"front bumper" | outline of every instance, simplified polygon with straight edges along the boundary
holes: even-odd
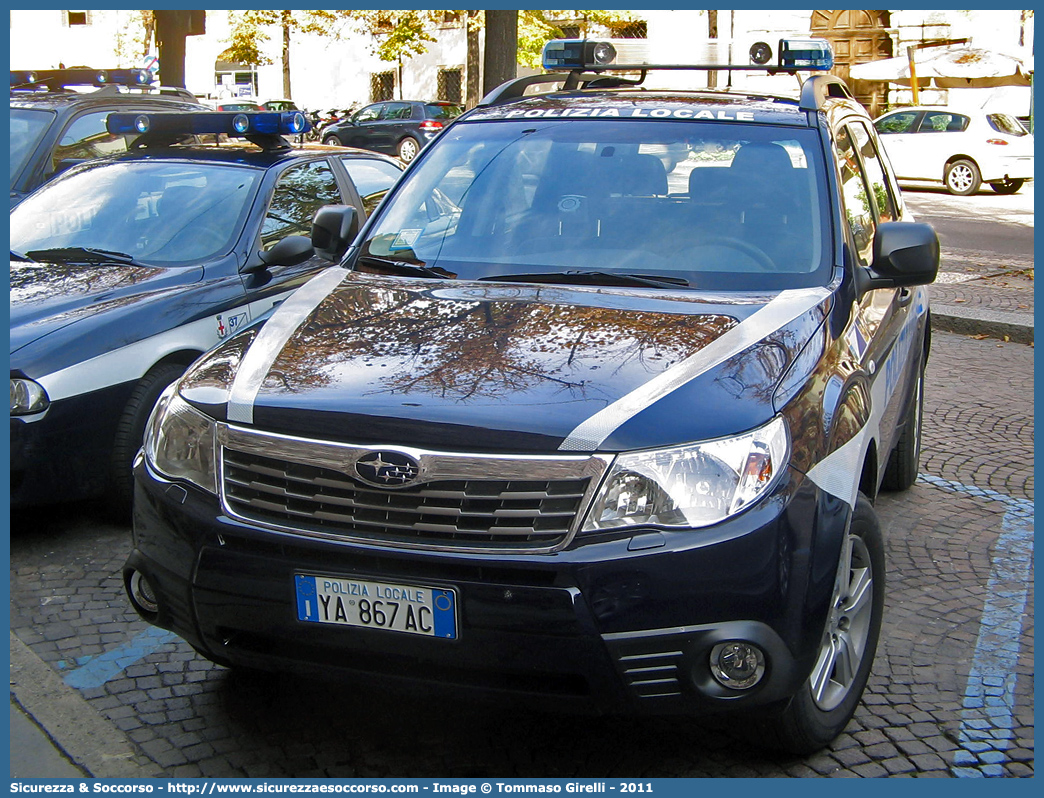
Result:
[[[736,710],[780,701],[794,694],[806,678],[817,656],[850,507],[822,492],[796,471],[757,506],[710,530],[672,532],[646,530],[574,541],[565,551],[535,555],[462,554],[400,550],[303,538],[253,527],[223,516],[215,496],[159,478],[140,459],[136,466],[135,547],[125,566],[125,580],[139,571],[150,583],[159,609],[145,618],[177,633],[214,661],[245,667],[384,680],[423,686],[459,688],[590,705],[600,710],[674,714]],[[374,629],[326,626],[297,620],[294,573],[316,573],[457,590],[458,639],[442,640]],[[767,654],[765,679],[747,691],[726,690],[711,676],[708,659],[715,643],[736,639],[753,642]]]

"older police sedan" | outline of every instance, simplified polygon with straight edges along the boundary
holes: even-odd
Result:
[[[401,172],[393,160],[367,152],[326,148],[293,149],[279,133],[298,133],[306,123],[301,114],[204,114],[111,114],[108,123],[111,133],[139,133],[129,152],[76,167],[37,191],[11,212],[11,493],[14,506],[87,497],[107,491],[125,503],[130,493],[130,462],[141,443],[145,421],[158,394],[202,352],[260,318],[328,262],[315,255],[307,237],[316,208],[334,202],[372,208]],[[253,141],[215,146],[175,144],[182,137],[221,132]]]

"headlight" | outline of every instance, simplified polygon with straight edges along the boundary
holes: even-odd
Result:
[[[712,525],[744,509],[765,493],[785,468],[789,453],[789,442],[786,424],[780,416],[768,424],[740,436],[667,449],[619,455],[589,513],[583,531],[593,531],[640,525],[693,528]]]
[[[216,495],[215,422],[198,412],[176,394],[176,382],[160,396],[150,418],[145,434],[145,454],[151,466],[160,473],[168,477],[186,480]]]
[[[28,379],[11,377],[10,382],[10,403],[12,416],[34,414],[46,410],[49,405],[49,399],[44,388],[34,381]]]

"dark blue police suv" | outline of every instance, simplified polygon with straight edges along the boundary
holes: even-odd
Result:
[[[556,72],[504,84],[422,151],[338,266],[318,275],[279,307],[266,326],[231,337],[199,362],[158,400],[136,468],[134,547],[124,570],[130,600],[143,617],[182,636],[207,658],[233,667],[299,671],[521,695],[612,711],[659,713],[744,713],[761,741],[800,752],[822,747],[846,726],[867,683],[882,620],[885,568],[882,533],[872,504],[880,488],[906,488],[916,479],[929,322],[926,290],[938,267],[938,241],[932,228],[910,221],[870,120],[837,77],[809,76],[796,99],[730,91],[646,90],[621,71],[656,72],[631,41],[549,43],[544,64]],[[824,41],[782,41],[771,65],[761,43],[745,67],[790,72],[829,68],[833,59]],[[327,209],[316,218],[315,234],[327,241],[352,226],[351,209]]]
[[[26,198],[10,214],[11,267],[10,288],[11,502],[17,507],[106,494],[122,506],[130,506],[132,460],[141,445],[145,422],[159,394],[200,354],[263,316],[330,262],[314,252],[310,238],[313,213],[323,204],[351,203],[364,216],[402,172],[394,160],[360,150],[291,147],[281,134],[297,134],[307,123],[300,113],[222,114],[208,111],[196,113],[116,113],[108,116],[108,133],[132,141],[128,151],[73,167]],[[201,135],[220,135],[224,142],[214,145],[190,143]]]

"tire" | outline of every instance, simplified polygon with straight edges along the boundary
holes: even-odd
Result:
[[[975,194],[981,186],[981,177],[978,167],[973,161],[966,159],[959,159],[947,165],[944,174],[944,180],[947,190],[952,194],[960,196],[967,196]]]
[[[328,145],[338,146],[342,146],[341,142],[336,135],[330,135],[323,139],[323,144]]]
[[[132,462],[143,442],[145,427],[154,405],[162,392],[184,372],[185,366],[175,363],[160,363],[153,367],[135,387],[118,423],[111,459],[110,490],[110,502],[115,512],[121,515],[129,515],[133,494]]]
[[[1006,195],[1015,194],[1022,188],[1025,183],[1025,179],[1007,179],[1003,180],[990,182],[990,186],[996,194]]]
[[[420,150],[420,146],[417,140],[408,136],[399,142],[397,149],[398,157],[405,163],[411,162],[416,156]]]
[[[823,748],[843,731],[853,715],[867,683],[880,632],[884,603],[884,544],[877,515],[868,498],[860,492],[852,517],[846,543],[843,547],[830,615],[817,661],[809,677],[779,715],[762,721],[754,732],[758,744],[800,755],[808,755]]]
[[[912,397],[912,404],[900,435],[888,458],[881,484],[882,489],[889,491],[903,491],[911,487],[916,480],[919,466],[924,393],[924,371],[923,367],[918,370],[917,380]]]

